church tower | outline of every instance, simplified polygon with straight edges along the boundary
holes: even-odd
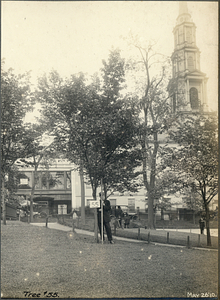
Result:
[[[203,112],[207,111],[207,99],[206,84],[208,79],[205,74],[200,71],[200,52],[196,44],[196,27],[192,20],[191,16],[188,11],[187,2],[183,1],[179,3],[179,15],[176,21],[176,25],[173,31],[174,37],[174,51],[171,57],[172,63],[172,78],[169,83],[168,88],[171,99],[171,104],[173,113],[181,112],[189,114],[190,113]]]

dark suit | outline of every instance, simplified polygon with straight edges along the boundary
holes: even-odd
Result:
[[[104,231],[104,226],[107,234],[108,241],[112,241],[112,237],[111,228],[109,223],[111,220],[111,215],[110,217],[111,210],[110,201],[108,200],[104,200],[103,209],[103,233]],[[98,210],[98,223],[100,234],[101,237],[101,210],[102,209]],[[103,238],[104,240],[104,236],[103,234]]]

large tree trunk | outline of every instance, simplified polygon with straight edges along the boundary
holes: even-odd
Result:
[[[32,186],[30,200],[30,222],[33,222],[33,201],[35,190],[36,180],[35,176],[36,178],[36,171],[34,171],[32,175]]]
[[[86,225],[85,224],[85,189],[84,180],[82,167],[80,167],[80,174],[81,190],[81,220],[82,224]]]
[[[162,207],[161,210],[161,220],[164,220],[164,211]]]
[[[97,217],[98,209],[96,208],[94,208],[94,236],[95,242],[99,243],[98,242],[98,215]],[[96,200],[96,188],[93,188],[93,199]]]
[[[210,217],[209,213],[209,209],[208,205],[205,206],[206,216],[206,222],[207,238],[207,246],[211,246],[211,238],[209,224],[209,217]]]
[[[154,229],[154,215],[153,202],[154,200],[151,194],[152,193],[148,193],[148,228],[152,229],[153,227]]]

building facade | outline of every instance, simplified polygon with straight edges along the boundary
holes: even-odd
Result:
[[[34,178],[35,175],[35,187],[34,196],[33,200],[35,205],[35,210],[41,212],[45,212],[48,214],[66,214],[72,212],[72,199],[74,195],[74,190],[72,186],[74,181],[72,166],[69,162],[57,159],[54,163],[49,169],[39,168],[34,176],[34,170],[31,168],[23,168],[20,170],[18,191],[17,192],[18,199],[25,201],[29,204],[31,194],[31,190],[33,186]]]

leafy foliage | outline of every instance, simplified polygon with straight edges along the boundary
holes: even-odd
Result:
[[[137,49],[140,54],[141,60],[136,62],[136,66],[141,65],[140,69],[144,79],[144,83],[141,82],[142,87],[138,92],[140,107],[143,113],[142,122],[140,128],[140,142],[142,151],[143,183],[147,191],[148,205],[148,227],[150,228],[154,227],[154,200],[159,198],[158,192],[159,190],[162,197],[165,189],[160,189],[158,177],[162,175],[159,173],[163,170],[163,166],[161,164],[161,155],[166,150],[162,150],[166,131],[169,125],[166,121],[170,113],[169,96],[166,90],[167,80],[167,71],[165,62],[160,61],[158,57],[162,57],[164,61],[164,56],[159,53],[155,53],[153,49],[153,45],[150,43],[147,45],[142,46],[137,37],[131,36],[131,40],[130,44]],[[162,65],[161,70],[155,76],[151,76],[151,68],[153,64]]]
[[[204,206],[208,205],[218,191],[218,154],[217,131],[217,121],[216,116],[210,115],[199,115],[197,116],[188,116],[183,124],[179,123],[176,129],[170,131],[170,135],[173,140],[179,144],[179,147],[174,150],[170,158],[172,162],[173,170],[179,173],[178,177],[184,189],[190,187],[194,192],[198,193],[203,201]]]
[[[33,110],[34,99],[32,94],[30,90],[29,74],[17,75],[14,74],[12,69],[5,71],[2,64],[1,77],[1,170],[2,176],[10,172],[15,162],[18,158],[24,157],[26,145],[22,144],[22,141],[24,137],[24,127],[23,120],[27,112]]]
[[[182,118],[170,132],[171,139],[178,143],[179,147],[174,149],[167,162],[171,166],[174,173],[176,173],[176,180],[179,184],[182,190],[190,189],[193,194],[198,194],[202,205],[206,213],[207,245],[211,245],[211,240],[209,228],[209,220],[210,216],[209,211],[209,204],[214,197],[218,192],[218,147],[217,136],[218,132],[217,121],[217,117],[213,114],[200,114],[198,115],[193,115]]]
[[[138,165],[138,155],[140,155],[140,151],[135,149],[137,142],[136,137],[137,133],[138,115],[139,112],[133,99],[129,97],[122,97],[120,94],[124,80],[124,60],[121,58],[118,50],[113,50],[110,53],[108,62],[103,61],[104,66],[102,70],[103,75],[101,80],[94,74],[91,84],[87,84],[84,74],[72,75],[70,79],[62,81],[56,72],[51,73],[49,79],[44,78],[39,81],[39,85],[38,98],[41,102],[43,108],[44,122],[49,122],[48,125],[55,136],[55,140],[57,148],[61,152],[80,169],[83,168],[85,175],[88,177],[93,189],[93,196],[95,197],[96,190],[100,183],[101,177],[105,185],[105,190],[112,189],[119,189],[119,182],[121,189],[126,188],[134,188],[129,184],[128,175],[134,178],[136,173],[132,172]],[[128,167],[130,171],[126,173],[127,178],[126,182],[120,178],[126,178],[122,168],[128,165],[128,160],[133,164]],[[120,172],[117,170],[120,165]]]

